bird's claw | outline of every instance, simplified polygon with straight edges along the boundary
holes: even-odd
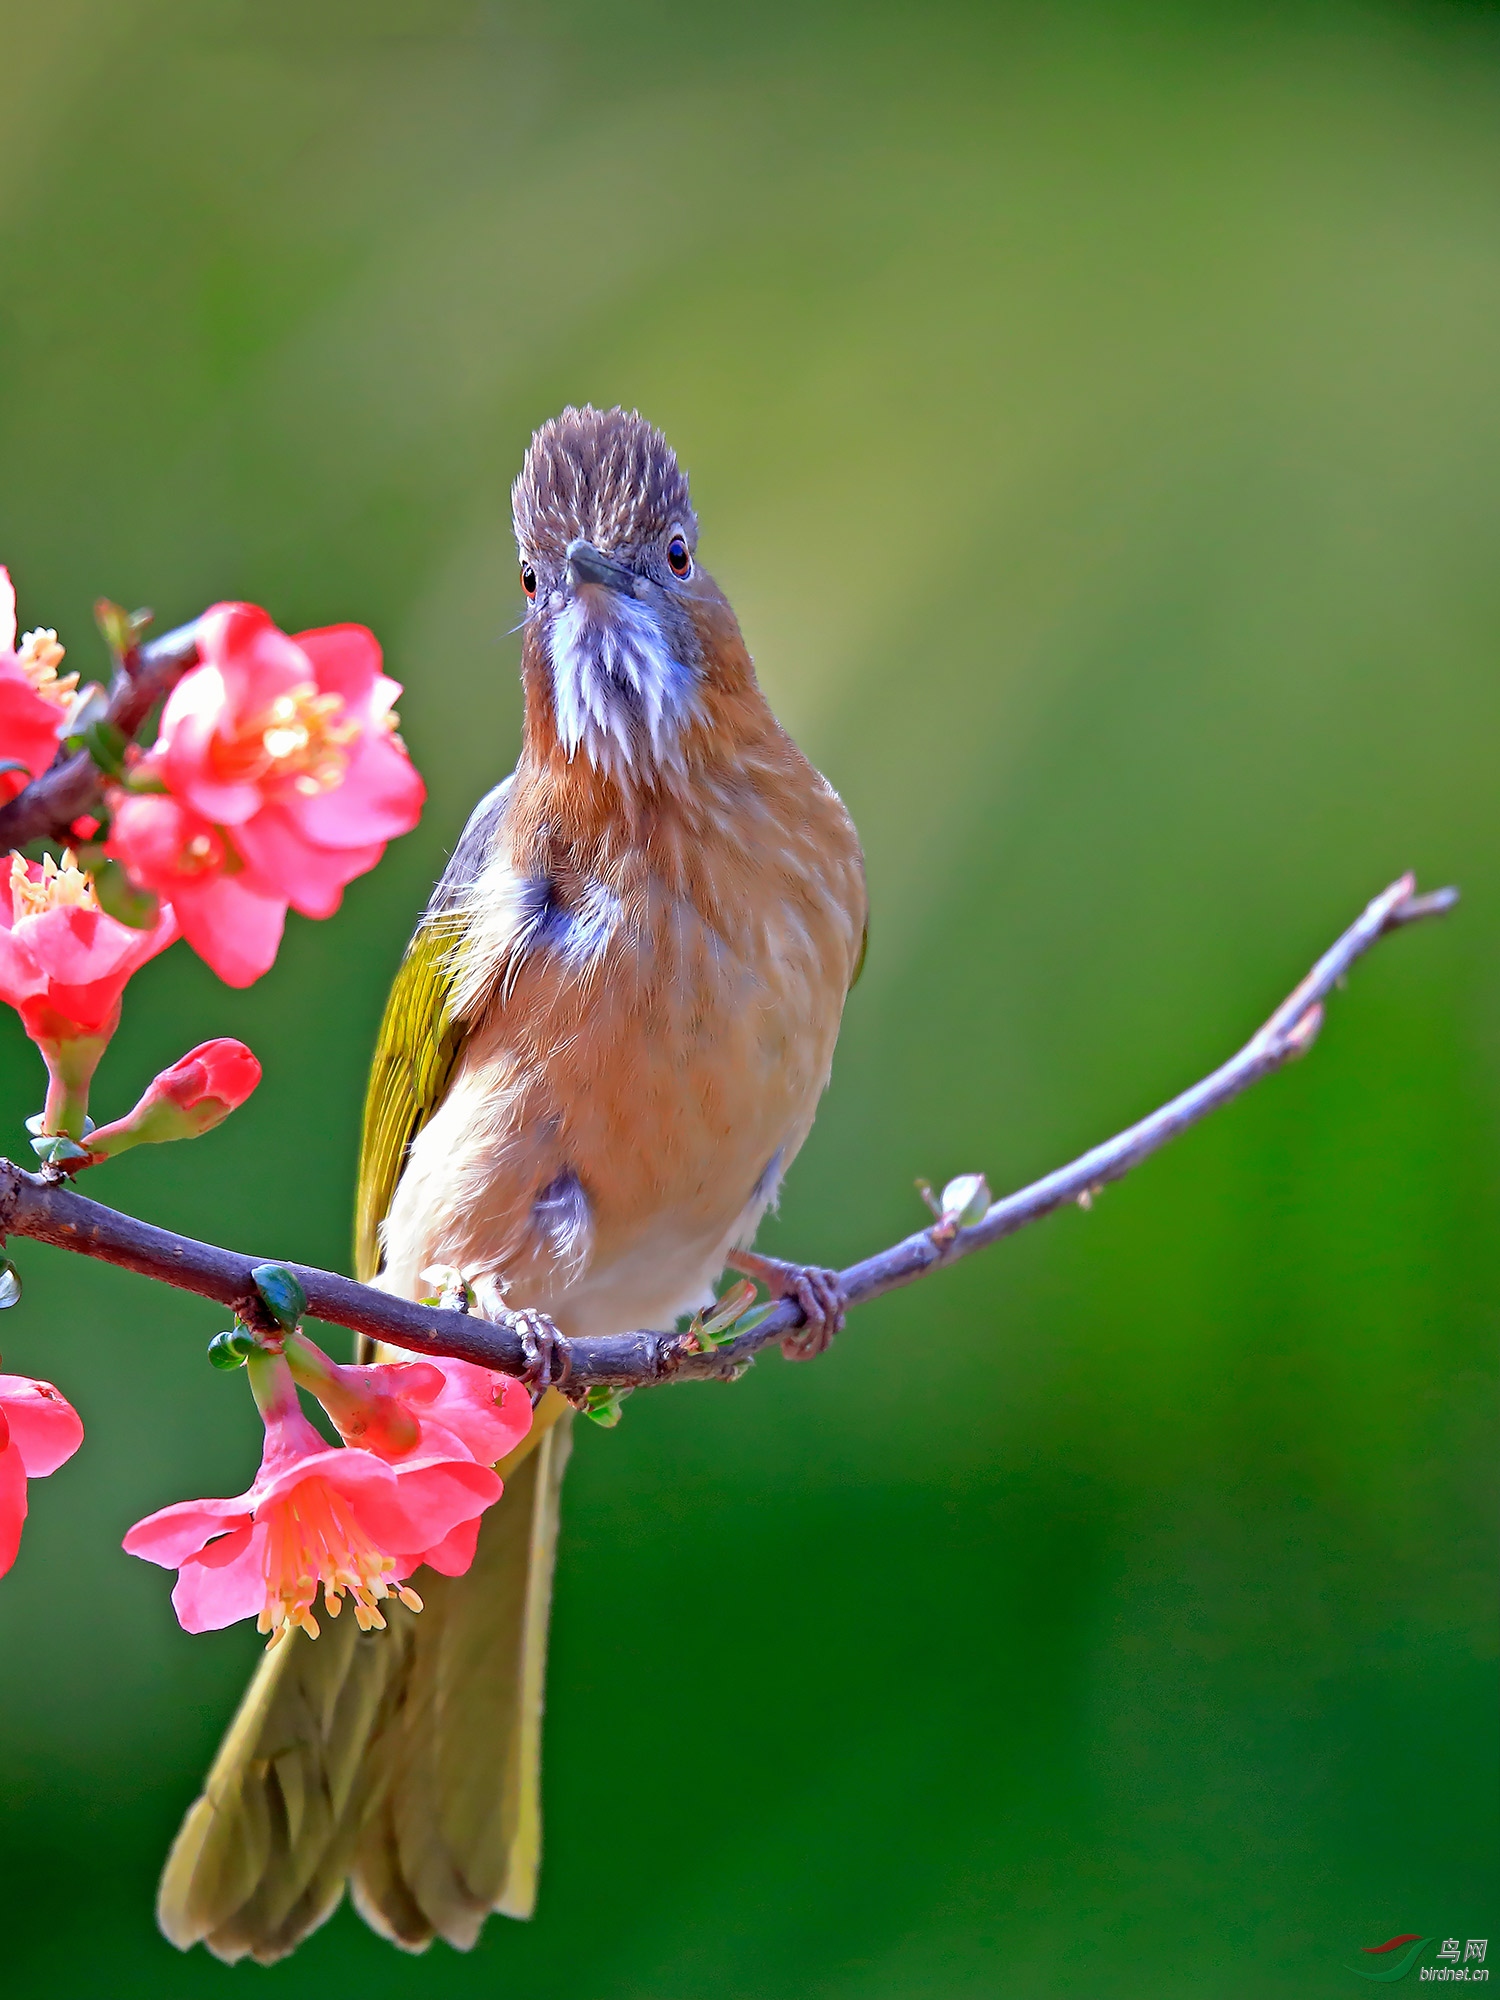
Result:
[[[512,1314],[512,1325],[521,1338],[525,1365],[522,1377],[535,1403],[550,1388],[564,1386],[571,1371],[571,1364],[568,1343],[551,1319],[541,1313],[524,1310]]]
[[[795,1300],[805,1316],[805,1324],[783,1338],[781,1346],[784,1357],[792,1361],[810,1360],[825,1352],[835,1336],[844,1327],[848,1300],[836,1271],[820,1267],[788,1267],[780,1296]]]

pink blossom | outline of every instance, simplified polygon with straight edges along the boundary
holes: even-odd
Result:
[[[7,570],[0,566],[0,761],[20,764],[24,769],[0,772],[0,803],[14,796],[33,777],[48,769],[58,749],[58,728],[68,709],[78,676],[58,676],[57,669],[64,655],[54,630],[27,633],[19,650],[16,646],[15,592]]]
[[[4,1575],[14,1563],[28,1509],[27,1480],[48,1475],[75,1453],[83,1439],[82,1423],[73,1407],[52,1384],[22,1376],[0,1374],[0,1575]]]
[[[114,1025],[123,989],[134,972],[168,946],[178,934],[171,910],[164,908],[151,928],[138,931],[100,910],[91,879],[66,851],[60,864],[45,856],[41,863],[28,863],[19,855],[11,855],[8,895],[0,888],[0,998],[17,1009],[29,1036],[39,1042],[100,1033]]]
[[[481,1465],[494,1466],[516,1448],[531,1430],[533,1406],[521,1382],[471,1363],[451,1358],[367,1365],[336,1364],[300,1331],[286,1341],[287,1358],[297,1380],[318,1397],[346,1441],[397,1465],[428,1454],[468,1455]],[[479,1524],[478,1516],[459,1524],[443,1542],[423,1552],[426,1565],[450,1575],[464,1574],[473,1559]]]
[[[261,1471],[249,1491],[230,1499],[186,1501],[166,1508],[137,1523],[124,1538],[126,1551],[179,1571],[172,1602],[184,1630],[216,1629],[252,1615],[274,1645],[292,1625],[318,1636],[313,1608],[320,1586],[327,1615],[338,1616],[347,1592],[362,1630],[383,1626],[382,1600],[394,1594],[415,1611],[422,1603],[406,1581],[431,1550],[440,1549],[498,1498],[502,1487],[496,1473],[466,1455],[424,1451],[394,1466],[369,1451],[345,1446],[330,1448],[303,1415],[285,1359],[261,1352],[248,1363],[266,1425]]]
[[[366,628],[349,624],[287,636],[256,606],[221,603],[199,620],[200,664],[181,679],[165,706],[158,742],[135,769],[165,785],[168,795],[124,797],[118,803],[108,848],[139,882],[174,901],[187,940],[230,984],[248,984],[273,962],[287,906],[315,919],[336,911],[345,885],[377,864],[387,841],[416,825],[426,793],[395,731],[397,684],[382,674],[380,645]]]
[[[216,1127],[252,1094],[263,1075],[259,1061],[245,1045],[231,1038],[220,1038],[200,1045],[155,1077],[131,1112],[89,1135],[88,1151],[95,1162],[114,1156],[132,1146],[198,1136]]]
[[[172,943],[178,932],[171,908],[163,906],[150,930],[129,927],[99,909],[91,879],[65,850],[61,865],[46,856],[41,863],[27,863],[18,853],[11,856],[9,895],[0,885],[0,999],[18,1009],[26,1034],[39,1046],[49,1069],[45,1131],[81,1137],[90,1078],[118,1022],[121,994],[133,972]]]
[[[113,800],[114,815],[106,851],[123,862],[134,881],[173,905],[181,933],[193,950],[230,986],[246,987],[265,973],[274,962],[284,927],[288,900],[262,891],[223,833],[170,796],[121,794]]]

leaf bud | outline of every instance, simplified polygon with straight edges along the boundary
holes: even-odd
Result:
[[[940,1208],[943,1219],[957,1228],[969,1227],[982,1220],[990,1207],[992,1196],[985,1176],[977,1172],[956,1177],[944,1186],[940,1199]]]
[[[267,1263],[255,1266],[250,1275],[259,1297],[281,1327],[288,1330],[294,1329],[307,1309],[307,1298],[301,1283],[290,1269],[283,1265]]]
[[[258,1345],[248,1329],[238,1326],[220,1333],[210,1340],[207,1351],[210,1364],[218,1369],[229,1370],[241,1367]]]

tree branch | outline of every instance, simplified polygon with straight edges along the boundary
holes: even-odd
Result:
[[[73,821],[97,807],[101,796],[101,772],[89,753],[85,749],[58,760],[0,809],[0,854],[39,840],[70,842]],[[199,659],[196,622],[170,632],[125,656],[110,688],[106,716],[127,741],[132,741],[153,707]]]
[[[986,1247],[1070,1202],[1082,1201],[1243,1090],[1306,1051],[1321,1027],[1324,1000],[1358,957],[1391,929],[1448,911],[1458,899],[1453,888],[1418,897],[1409,874],[1376,897],[1237,1055],[1163,1107],[1064,1167],[992,1205],[979,1222],[950,1234],[929,1226],[839,1274],[851,1306],[872,1299]],[[254,1319],[260,1307],[249,1273],[262,1260],[185,1238],[91,1201],[56,1180],[0,1160],[0,1237],[25,1236],[94,1257],[187,1290]],[[412,1351],[470,1360],[518,1377],[527,1371],[527,1349],[520,1317],[511,1314],[494,1323],[455,1311],[419,1305],[315,1267],[293,1265],[314,1316]],[[570,1387],[641,1386],[670,1379],[724,1378],[740,1369],[756,1351],[801,1327],[805,1318],[795,1302],[784,1299],[744,1332],[703,1353],[685,1334],[646,1331],[560,1341]],[[0,840],[8,836],[0,813]]]

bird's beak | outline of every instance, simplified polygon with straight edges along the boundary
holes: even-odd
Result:
[[[634,571],[604,555],[588,541],[578,538],[569,543],[567,553],[570,581],[576,586],[595,585],[615,590],[627,595],[633,595],[637,579]]]

